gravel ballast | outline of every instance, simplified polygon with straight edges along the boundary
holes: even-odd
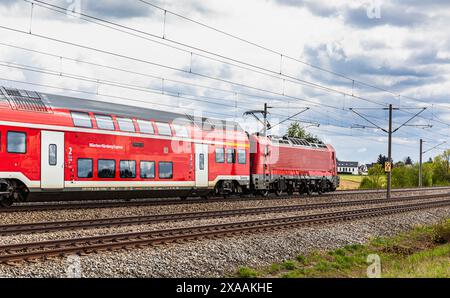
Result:
[[[408,230],[417,225],[426,225],[433,224],[446,217],[450,217],[450,207],[430,209],[354,221],[291,229],[267,233],[262,233],[218,239],[197,241],[188,243],[168,245],[86,255],[76,258],[60,258],[32,263],[22,263],[18,266],[0,265],[0,276],[7,277],[66,277],[69,271],[79,262],[81,266],[80,271],[74,270],[84,277],[218,277],[232,275],[239,266],[264,266],[287,259],[294,258],[299,254],[304,254],[319,249],[331,249],[348,244],[363,243],[375,236],[389,236]],[[15,236],[7,240],[13,241]],[[27,235],[33,237],[38,235]],[[7,239],[3,237],[2,242]]]

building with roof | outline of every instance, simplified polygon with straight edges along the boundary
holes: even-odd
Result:
[[[341,174],[346,174],[359,175],[359,162],[347,161],[339,161],[338,159],[337,163],[338,173]]]

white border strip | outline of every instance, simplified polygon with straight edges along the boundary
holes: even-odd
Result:
[[[73,132],[95,133],[96,134],[111,135],[120,136],[137,137],[150,139],[154,139],[174,141],[183,141],[188,142],[209,144],[222,145],[227,145],[232,142],[220,141],[213,141],[197,139],[188,138],[172,137],[156,135],[151,135],[135,133],[131,133],[116,131],[110,131],[95,129],[89,129],[78,127],[72,127],[53,125],[37,124],[18,122],[4,121],[0,121],[0,125],[21,127],[38,129],[47,130],[51,130]],[[244,141],[240,141],[236,140],[232,143],[238,145],[235,147],[243,147],[247,148],[250,145]]]

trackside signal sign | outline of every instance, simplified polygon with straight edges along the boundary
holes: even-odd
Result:
[[[392,170],[392,163],[390,162],[385,162],[385,172],[391,172]]]

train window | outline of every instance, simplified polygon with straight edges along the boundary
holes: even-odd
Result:
[[[108,116],[100,115],[95,115],[96,122],[99,129],[109,130],[113,130],[115,129],[112,117]]]
[[[235,163],[236,159],[236,154],[235,149],[231,148],[228,148],[227,151],[227,163]]]
[[[126,118],[117,118],[117,121],[119,125],[119,129],[122,131],[129,132],[135,132],[135,128],[132,119]]]
[[[102,159],[98,160],[98,177],[101,178],[115,178],[115,160],[100,160]]]
[[[205,158],[204,154],[202,153],[200,154],[199,155],[199,170],[204,170]]]
[[[78,127],[83,127],[92,128],[92,124],[91,119],[88,113],[76,112],[71,112],[72,117],[74,125]]]
[[[57,164],[57,145],[55,144],[50,144],[49,147],[49,165],[52,166],[56,166]]]
[[[92,178],[93,176],[93,160],[91,159],[83,159],[79,158],[77,162],[78,176],[78,178]]]
[[[8,132],[7,135],[7,152],[12,153],[26,153],[26,133],[18,132]]]
[[[120,161],[120,178],[135,178],[136,176],[136,161]]]
[[[143,133],[150,134],[154,134],[154,129],[152,123],[149,121],[141,120],[137,120],[138,125],[140,129],[140,132]]]
[[[217,148],[215,149],[216,157],[216,163],[224,163],[225,161],[225,153],[224,148]]]
[[[159,162],[158,165],[159,174],[159,178],[164,179],[169,179],[173,178],[173,163],[171,162]]]
[[[140,164],[140,177],[146,179],[151,178],[155,178],[155,162],[151,161],[141,161]]]
[[[238,163],[241,164],[246,164],[246,150],[244,149],[238,149]]]
[[[171,129],[168,123],[155,122],[156,125],[158,130],[158,134],[160,135],[171,136],[172,134]]]
[[[189,133],[187,127],[181,125],[173,124],[173,127],[175,131],[175,135],[178,137],[188,138],[189,137]]]

